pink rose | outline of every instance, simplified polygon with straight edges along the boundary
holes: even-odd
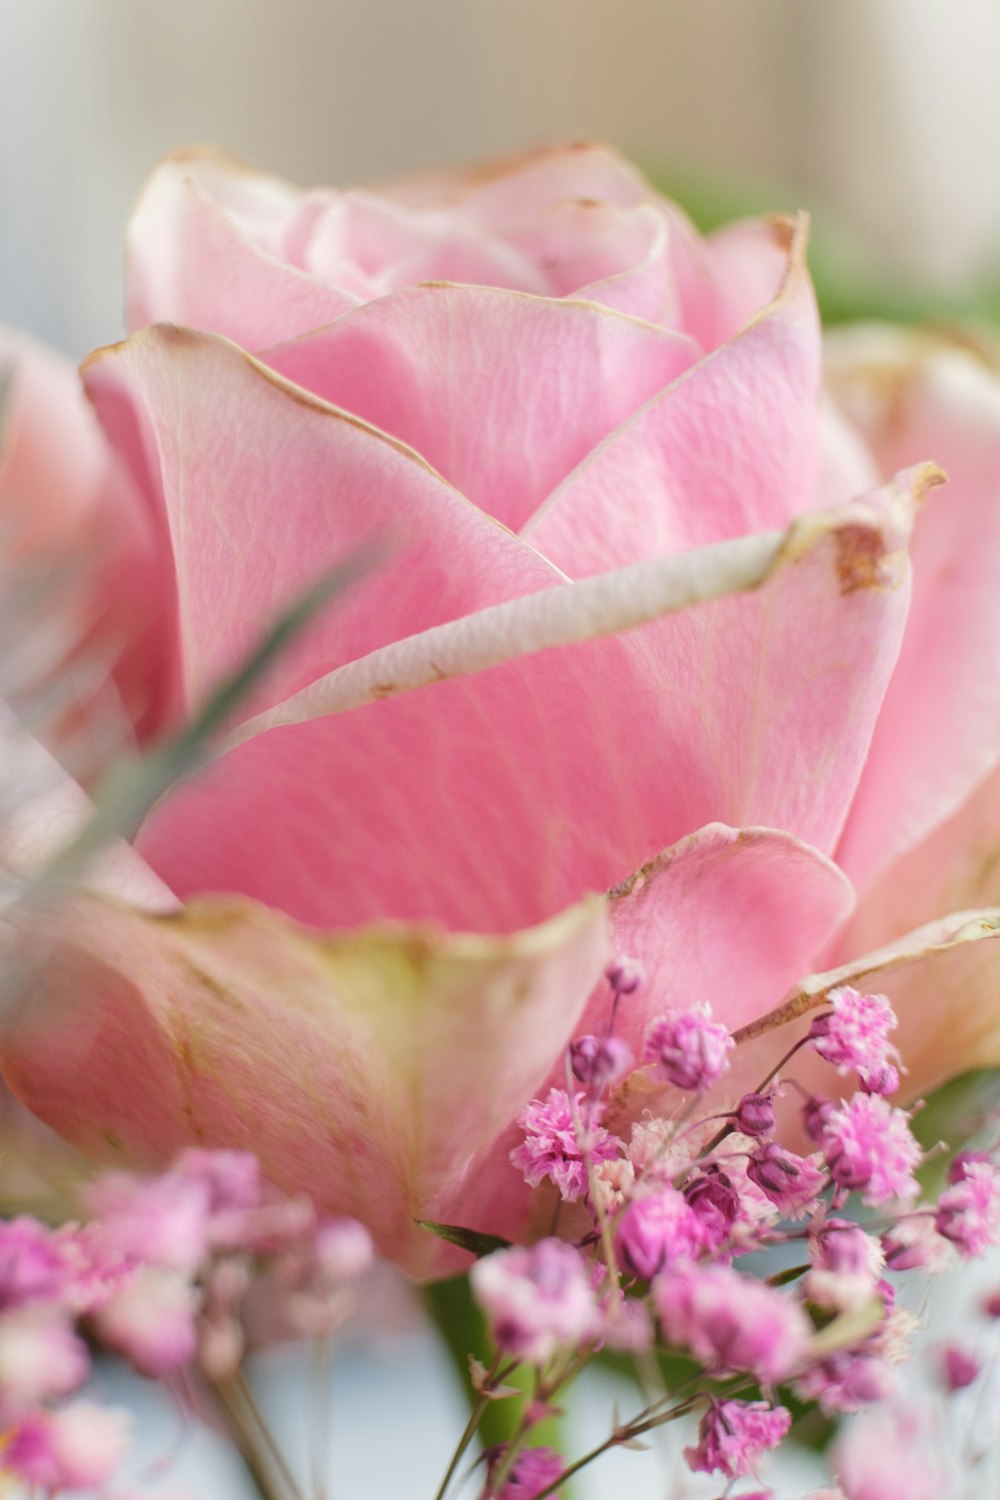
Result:
[[[419,1216],[523,1235],[532,1205],[508,1160],[510,1122],[549,1078],[574,1034],[600,1031],[611,997],[600,976],[611,952],[637,960],[647,979],[620,1007],[620,1032],[637,1053],[650,1018],[705,1002],[733,1029],[766,1013],[809,971],[897,939],[920,922],[995,900],[999,879],[985,857],[1000,835],[999,530],[987,516],[1000,488],[1000,381],[969,355],[894,335],[877,352],[840,345],[827,398],[802,223],[740,224],[704,241],[626,165],[599,147],[572,147],[368,191],[302,193],[210,155],[172,158],[147,185],[130,232],[127,299],[133,326],[162,321],[86,362],[83,380],[109,440],[171,556],[172,664],[192,705],[241,658],[275,610],[365,537],[383,538],[389,559],[307,630],[254,696],[211,771],[165,798],[142,827],[134,847],[187,910],[164,919],[97,894],[78,898],[33,929],[40,956],[32,1005],[3,1038],[5,1074],[27,1104],[92,1155],[164,1157],[190,1141],[257,1150],[267,1175],[369,1225],[381,1249],[423,1274],[454,1262],[412,1223]],[[1000,1060],[991,943],[950,947],[953,938],[994,932],[992,916],[971,927],[960,914],[897,946],[896,956],[947,946],[936,966],[878,978],[902,1013],[901,1052],[924,1087],[970,1063]],[[916,514],[938,476],[928,453],[952,469],[952,487]]]
[[[116,703],[142,738],[155,731],[166,714],[177,711],[167,683],[172,664],[160,603],[166,600],[166,560],[157,556],[152,523],[144,502],[90,410],[71,362],[21,335],[0,327],[0,574],[5,575],[4,672],[0,693],[16,695],[39,689],[40,682],[59,671],[77,678],[76,699],[61,700],[52,733],[67,741],[88,711],[96,718],[102,704],[108,709],[109,687],[94,680],[93,663],[102,663],[109,672]],[[24,679],[18,672],[18,646],[30,631],[34,652],[23,657],[31,672]]]

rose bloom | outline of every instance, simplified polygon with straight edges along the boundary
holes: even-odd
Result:
[[[29,924],[32,981],[1,1042],[7,1080],[29,1107],[94,1157],[160,1159],[192,1141],[257,1150],[266,1175],[368,1225],[382,1251],[429,1275],[462,1258],[414,1227],[421,1216],[523,1237],[533,1200],[508,1163],[514,1118],[545,1084],[562,1087],[565,1044],[607,1022],[609,957],[629,953],[647,977],[620,1005],[617,1032],[636,1052],[651,1017],[704,1004],[731,1029],[764,1015],[807,973],[835,963],[850,984],[866,951],[895,942],[874,967],[944,946],[945,956],[877,979],[901,1014],[900,1047],[914,1088],[999,1057],[993,944],[950,941],[993,933],[993,917],[967,917],[996,899],[1000,804],[1000,381],[976,353],[905,331],[856,330],[833,341],[827,392],[803,221],[739,224],[706,238],[611,151],[575,145],[347,193],[297,190],[208,152],[170,158],[145,187],[128,235],[128,339],[84,362],[82,396],[31,387],[32,354],[16,362],[6,450],[29,425],[52,435],[0,481],[5,517],[83,505],[91,525],[134,553],[136,589],[100,595],[110,637],[130,653],[126,703],[140,741],[179,723],[245,657],[267,622],[329,567],[374,541],[381,551],[357,583],[316,616],[242,704],[209,770],[164,797],[103,870],[104,890],[78,895]],[[114,475],[116,506],[50,471],[69,441],[63,403],[72,402],[80,444]],[[145,879],[146,909],[119,900],[121,875]]]

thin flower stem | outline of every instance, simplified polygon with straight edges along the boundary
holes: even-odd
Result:
[[[330,1404],[333,1357],[333,1340],[328,1334],[320,1336],[313,1341],[312,1360],[312,1414],[310,1438],[310,1456],[311,1484],[313,1500],[327,1500],[327,1470],[329,1459],[326,1437],[328,1415]]]
[[[248,1425],[245,1412],[233,1382],[229,1378],[209,1382],[225,1422],[226,1428],[241,1459],[245,1470],[259,1500],[286,1500],[280,1490],[275,1487],[274,1477],[254,1435]]]
[[[442,1481],[433,1500],[443,1500],[462,1459],[472,1440],[491,1398],[490,1393],[496,1384],[500,1383],[501,1375],[507,1376],[513,1367],[509,1365],[502,1373],[500,1369],[502,1356],[498,1351],[487,1373],[483,1388],[480,1393],[479,1399],[471,1411],[464,1430],[454,1451]]]
[[[808,1034],[797,1040],[793,1046],[787,1051],[752,1092],[761,1094],[797,1052],[808,1043],[809,1038]],[[702,1152],[702,1160],[708,1158],[727,1137],[734,1132],[735,1127],[731,1120],[723,1126],[709,1142]]]
[[[560,1475],[535,1496],[533,1500],[548,1500],[557,1490],[582,1469],[613,1448],[624,1444],[645,1433],[688,1414],[703,1397],[701,1393],[697,1393],[669,1411],[646,1420],[636,1419],[611,1433],[603,1442],[564,1469]]]
[[[570,1107],[576,1138],[586,1170],[589,1197],[599,1231],[601,1246],[615,1300],[620,1296],[620,1280],[615,1256],[612,1230],[596,1189],[596,1178],[591,1158],[585,1144],[585,1137],[576,1102],[574,1081],[571,1068],[570,1052],[567,1048],[565,1059],[566,1092]]]

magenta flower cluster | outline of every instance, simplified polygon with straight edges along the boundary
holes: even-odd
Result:
[[[185,1151],[169,1170],[155,1177],[116,1172],[96,1180],[88,1194],[89,1220],[53,1230],[26,1216],[0,1226],[0,1471],[50,1496],[65,1490],[110,1494],[129,1444],[129,1415],[80,1396],[91,1372],[91,1345],[120,1355],[140,1374],[164,1379],[195,1368],[210,1384],[236,1372],[243,1352],[242,1309],[253,1279],[268,1276],[287,1327],[300,1332],[323,1332],[344,1317],[346,1288],[369,1266],[374,1251],[366,1230],[353,1221],[320,1222],[308,1200],[280,1197],[262,1182],[255,1158],[236,1151]]]
[[[893,1013],[887,999],[841,986],[786,1059],[787,1065],[806,1045],[840,1072],[856,1071],[861,1087],[844,1099],[806,1093],[792,1075],[768,1078],[724,1108],[720,1092],[734,1040],[701,1006],[660,1016],[648,1027],[638,1069],[627,1070],[613,1033],[623,987],[612,984],[613,1004],[607,1033],[580,1038],[567,1052],[567,1073],[583,1086],[573,1097],[556,1087],[527,1107],[519,1120],[524,1139],[510,1157],[532,1188],[547,1183],[558,1218],[565,1204],[576,1204],[559,1237],[494,1253],[473,1266],[472,1285],[503,1358],[535,1365],[538,1410],[545,1410],[578,1362],[599,1344],[636,1351],[662,1346],[690,1356],[702,1372],[696,1395],[661,1401],[616,1429],[611,1442],[628,1442],[663,1421],[698,1416],[697,1441],[685,1451],[692,1471],[719,1474],[729,1484],[755,1477],[765,1454],[780,1444],[792,1421],[778,1388],[833,1415],[876,1409],[894,1392],[913,1319],[897,1306],[889,1272],[938,1273],[954,1255],[977,1256],[1000,1235],[1000,1173],[990,1153],[958,1155],[937,1204],[921,1204],[917,1171],[922,1158],[909,1113],[886,1098],[899,1084]],[[563,1474],[550,1450],[494,1453],[484,1496],[555,1495]],[[942,1388],[953,1393],[978,1378],[978,1364],[954,1347],[942,1354]],[[791,1269],[770,1284],[740,1265],[753,1250],[781,1254]],[[801,1094],[801,1132],[817,1148],[803,1154],[786,1144],[790,1121],[775,1105]],[[635,1111],[633,1098],[659,1100],[659,1113]],[[846,1500],[867,1500],[847,1482]],[[866,1222],[864,1209],[878,1209],[879,1220]]]

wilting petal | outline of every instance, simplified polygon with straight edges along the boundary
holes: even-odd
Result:
[[[918,520],[912,544],[913,600],[904,640],[838,859],[861,887],[953,813],[1000,761],[1000,376],[965,351],[919,335],[889,330],[863,330],[836,338],[831,345],[832,384],[886,472],[917,451],[943,465],[950,479],[946,490]],[[929,914],[937,915],[960,902],[942,892],[947,903]]]
[[[126,257],[126,317],[130,330],[159,322],[174,322],[221,333],[254,350],[331,320],[357,303],[357,296],[282,259],[282,233],[301,195],[277,180],[252,172],[220,153],[178,153],[161,164],[145,186],[129,226]]]
[[[801,982],[776,1012],[745,1027],[743,1039],[754,1043],[748,1057],[773,1063],[796,1037],[794,1020],[820,1005],[831,988],[846,984],[887,994],[900,1021],[895,1036],[905,1070],[900,1097],[915,1100],[965,1070],[1000,1065],[1000,905],[958,910],[887,941],[883,923],[897,918],[896,933],[926,905],[918,883],[921,875],[940,891],[933,870],[933,849],[921,865],[912,859],[893,872],[894,885],[881,909],[873,910],[870,899],[862,904],[837,947],[848,947],[859,955]],[[842,1091],[831,1069],[809,1054],[796,1060],[794,1074],[830,1094]],[[984,887],[996,898],[1000,885],[994,869]],[[1000,789],[994,789],[994,805],[1000,805]],[[863,945],[873,940],[880,945],[873,949]]]
[[[506,939],[445,935],[426,929],[375,929],[334,940],[313,936],[276,914],[248,903],[202,903],[173,918],[151,917],[119,904],[86,896],[34,923],[23,939],[38,966],[19,1015],[8,1022],[0,1046],[5,1077],[27,1106],[93,1159],[163,1161],[181,1146],[206,1143],[256,1151],[266,1174],[286,1190],[308,1192],[323,1209],[356,1216],[369,1225],[383,1252],[423,1275],[451,1254],[414,1226],[456,1173],[507,1124],[539,1086],[574,1025],[607,955],[605,902],[597,899],[566,912],[544,926]]]
[[[289,379],[407,443],[470,499],[515,531],[591,448],[691,364],[698,353],[689,339],[597,308],[481,288],[436,285],[415,288],[378,300],[320,330],[265,352],[263,361]]]
[[[954,909],[1000,907],[1000,772],[995,771],[949,819],[875,878],[862,897],[856,914],[838,939],[834,957],[841,958],[881,945],[914,921],[952,920],[941,915]],[[918,968],[903,975],[887,990],[901,1011],[901,1050],[911,1073],[905,1084],[910,1094],[924,1091],[961,1069],[1000,1064],[1000,948],[985,944],[936,964],[926,974]]]
[[[411,174],[376,184],[375,191],[410,207],[424,209],[450,208],[461,202],[467,219],[499,232],[507,232],[512,225],[524,224],[567,201],[592,200],[627,209],[647,201],[652,190],[636,168],[617,152],[599,143],[583,141],[567,145],[541,146],[514,154],[428,172]]]
[[[478,930],[516,930],[618,882],[670,843],[712,820],[782,827],[829,853],[839,833],[895,657],[906,608],[905,540],[911,505],[935,475],[919,470],[854,508],[798,522],[781,545],[774,536],[751,538],[545,591],[396,644],[329,677],[251,728],[267,730],[230,751],[204,777],[163,801],[142,831],[138,847],[177,893],[239,888],[320,926],[345,926],[383,914]],[[630,631],[657,612],[681,608]]]
[[[352,597],[302,635],[264,687],[273,702],[328,668],[418,630],[497,601],[547,587],[561,576],[534,552],[448,486],[410,449],[288,384],[223,339],[158,327],[91,357],[85,372],[86,385],[111,436],[165,519],[164,547],[173,553],[177,577],[185,676],[189,699],[197,700],[256,643],[264,623],[365,538],[383,544],[387,557]]]
[[[820,370],[819,326],[812,290],[804,264],[805,223],[786,244],[789,270],[779,295],[742,333],[686,373],[601,444],[560,486],[525,529],[526,538],[572,577],[753,531],[781,526],[815,506]]]
[[[716,317],[718,321],[714,345],[732,337],[778,295],[787,271],[787,246],[782,219],[746,221],[728,225],[708,236],[704,243],[704,253],[716,290]]]

